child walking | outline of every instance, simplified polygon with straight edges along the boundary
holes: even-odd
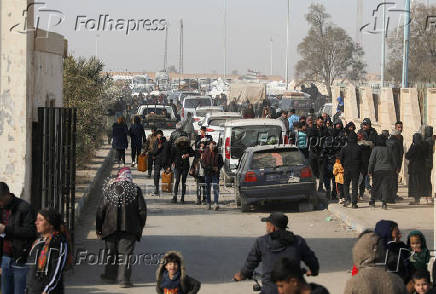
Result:
[[[338,196],[339,202],[339,204],[344,204],[345,200],[343,193],[344,175],[344,169],[341,163],[339,154],[337,154],[335,163],[333,167],[333,175],[335,176],[336,190]]]

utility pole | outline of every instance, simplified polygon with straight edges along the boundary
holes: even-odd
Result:
[[[164,72],[167,72],[167,59],[168,43],[168,23],[165,28],[165,40],[164,57],[164,64],[163,66]]]
[[[180,22],[179,43],[179,73],[182,74],[183,74],[183,19],[181,19]]]
[[[356,20],[356,31],[355,42],[359,43],[360,46],[362,46],[362,35],[360,31],[361,26],[362,28],[363,18],[363,0],[357,0]]]
[[[381,77],[380,88],[381,90],[384,86],[384,81],[385,63],[385,53],[386,35],[387,34],[386,27],[386,5],[383,5],[383,22],[382,20],[383,25],[382,42],[382,47],[381,66]]]
[[[270,41],[270,74],[272,77],[273,73],[273,40],[271,36]]]
[[[225,81],[227,70],[227,0],[224,0],[224,79]]]
[[[287,18],[286,37],[286,69],[285,73],[286,79],[286,90],[288,90],[289,85],[288,64],[288,59],[289,41],[289,27],[290,11],[289,13],[290,7],[290,0],[287,0]]]
[[[402,88],[408,88],[408,64],[409,46],[410,24],[410,0],[405,0],[405,8],[404,29],[404,34],[403,55],[403,62],[402,81]]]

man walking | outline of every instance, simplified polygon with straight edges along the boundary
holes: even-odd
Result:
[[[35,213],[30,204],[10,193],[8,185],[4,182],[0,182],[0,237],[3,238],[3,248],[1,266],[2,271],[1,278],[1,294],[24,294],[26,286],[26,277],[28,270],[26,265],[27,257],[33,242],[37,237],[35,222],[36,218]]]
[[[153,148],[151,153],[154,159],[154,183],[155,187],[154,196],[159,196],[159,191],[160,171],[163,169],[169,168],[169,163],[170,159],[169,157],[170,153],[168,149],[168,145],[161,129],[156,132],[156,139],[154,143]]]
[[[279,212],[271,213],[269,217],[262,218],[262,222],[266,222],[266,230],[267,234],[258,238],[253,246],[241,271],[234,275],[234,280],[238,281],[251,278],[255,269],[262,262],[263,275],[262,276],[262,293],[267,294],[277,294],[277,288],[272,280],[271,275],[274,266],[281,258],[286,257],[298,264],[302,261],[310,268],[305,274],[309,276],[314,276],[318,275],[319,269],[319,263],[315,254],[308,246],[303,238],[287,230],[288,220],[287,216]]]
[[[347,139],[348,145],[341,150],[340,159],[342,164],[344,168],[344,198],[347,200],[343,203],[345,207],[352,203],[352,208],[358,208],[357,201],[358,203],[358,186],[359,176],[361,169],[362,163],[362,159],[361,150],[357,144],[357,136],[354,132],[350,132]],[[352,185],[352,196],[350,199],[349,187],[350,189],[350,182]]]
[[[386,144],[387,144],[389,150],[392,154],[393,163],[394,167],[394,171],[392,174],[392,186],[391,191],[392,191],[391,195],[388,200],[388,202],[396,203],[394,201],[400,200],[398,194],[397,196],[398,190],[398,176],[401,169],[403,160],[404,152],[403,142],[403,138],[400,131],[396,128],[392,132],[392,133]]]
[[[359,195],[361,199],[364,194],[365,188],[369,189],[368,168],[369,160],[371,153],[372,149],[375,145],[377,135],[377,131],[371,126],[371,120],[368,118],[364,118],[361,128],[358,132],[358,137],[359,145],[361,149],[361,153],[362,159],[361,168],[362,180],[359,186]]]
[[[147,138],[145,147],[145,151],[148,155],[148,165],[147,163],[148,171],[148,178],[151,178],[152,171],[154,160],[154,158],[152,154],[154,143],[156,141],[157,137],[157,129],[154,125],[151,129],[152,132]]]
[[[147,217],[146,204],[141,190],[133,181],[130,168],[124,168],[119,171],[117,178],[109,181],[103,186],[103,198],[97,209],[96,218],[96,228],[97,238],[105,240],[105,248],[107,256],[104,273],[99,277],[109,283],[115,283],[118,279],[121,288],[131,288],[132,284],[130,279],[132,270],[131,257],[134,251],[135,241],[140,241]],[[118,264],[121,256],[123,262]]]

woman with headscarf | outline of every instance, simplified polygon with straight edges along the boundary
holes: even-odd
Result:
[[[124,168],[119,171],[117,178],[108,180],[103,187],[103,196],[96,213],[96,233],[98,238],[105,240],[105,251],[107,255],[104,273],[100,276],[102,280],[111,283],[120,281],[120,287],[125,288],[133,287],[130,280],[132,268],[130,261],[118,264],[119,261],[118,256],[132,256],[134,251],[135,241],[140,241],[142,236],[142,232],[146,222],[147,212],[146,204],[141,190],[135,183],[134,185],[130,168]]]
[[[375,203],[376,199],[382,200],[382,209],[387,209],[387,202],[390,198],[390,194],[392,175],[394,168],[393,158],[391,153],[386,145],[386,137],[382,135],[377,135],[376,140],[376,144],[371,153],[369,160],[368,169],[368,174],[372,176],[373,182],[371,193],[371,198],[369,204],[371,207],[375,207]]]
[[[44,294],[48,293],[53,294],[60,294],[64,293],[63,272],[69,258],[71,258],[69,243],[64,229],[61,215],[53,208],[39,210],[35,224],[36,224],[37,231],[41,237],[35,241],[29,255],[28,262],[30,265],[27,277],[27,294]]]
[[[409,179],[408,192],[408,196],[414,198],[414,201],[409,204],[415,205],[420,203],[420,197],[424,196],[425,192],[425,181],[426,147],[422,139],[422,135],[419,133],[415,133],[413,136],[413,141],[408,151],[405,155],[405,157],[409,162],[408,167]]]

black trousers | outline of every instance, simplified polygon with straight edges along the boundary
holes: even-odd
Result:
[[[390,190],[392,186],[392,171],[376,171],[373,175],[373,180],[371,192],[371,198],[370,202],[373,203],[378,199],[385,203],[389,200],[390,196],[392,195]]]
[[[125,149],[116,149],[117,155],[117,159],[118,163],[122,163],[125,164]]]
[[[148,176],[151,176],[153,167],[154,159],[153,161],[153,156],[150,154],[148,154],[148,161],[147,159],[148,163],[147,165],[148,171]]]
[[[392,174],[392,188],[391,200],[395,200],[397,198],[398,194],[398,174],[395,170]]]
[[[175,178],[174,191],[174,196],[177,197],[179,185],[180,183],[180,178],[182,181],[182,197],[183,199],[186,192],[186,182],[189,169],[177,169],[176,167],[174,174]]]
[[[358,188],[360,171],[349,171],[345,170],[344,175],[344,183],[343,187],[344,191],[344,197],[347,201],[351,201],[352,204],[357,204],[358,200]],[[350,194],[349,190],[350,188],[350,182],[352,185],[352,194],[350,199]]]
[[[104,274],[107,278],[120,281],[121,282],[129,282],[130,280],[132,269],[133,264],[131,264],[131,260],[135,260],[129,256],[133,255],[136,238],[135,235],[123,232],[119,232],[111,235],[105,239],[105,267]]]
[[[141,153],[141,146],[134,146],[132,145],[131,149],[132,163],[135,162],[137,162],[137,158]]]
[[[154,163],[154,180],[155,190],[158,191],[160,191],[159,190],[160,172],[162,168],[161,162],[157,160],[155,160]]]

